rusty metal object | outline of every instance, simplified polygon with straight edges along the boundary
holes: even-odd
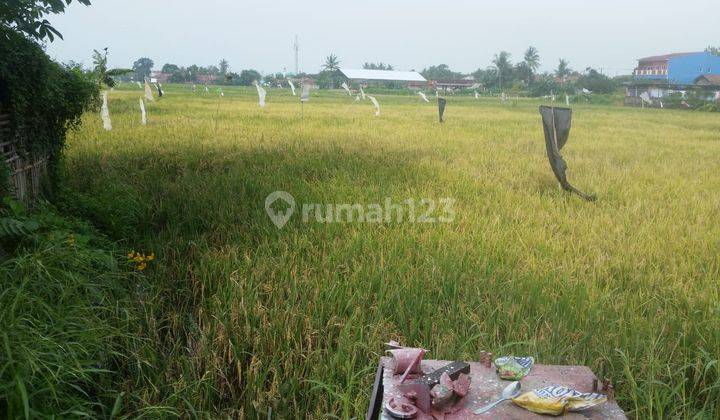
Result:
[[[614,401],[614,386],[613,386],[611,381],[609,378],[605,378],[603,382],[603,390],[607,396],[608,400],[610,401]]]
[[[403,396],[398,397],[391,397],[385,405],[385,410],[392,416],[396,418],[406,419],[415,418],[418,413],[418,408],[407,398]]]
[[[407,373],[417,373],[422,374],[419,363],[425,353],[425,350],[420,348],[398,348],[400,349],[387,350],[392,356],[395,362],[394,371],[397,374],[406,372]]]
[[[431,388],[439,383],[443,374],[447,374],[452,381],[457,380],[461,374],[470,374],[470,366],[468,363],[460,361],[455,361],[417,379],[416,381],[426,383]]]
[[[493,357],[493,353],[482,351],[480,352],[479,362],[484,366],[487,368],[492,368]]]

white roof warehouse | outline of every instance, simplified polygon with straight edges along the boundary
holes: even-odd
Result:
[[[345,77],[354,82],[375,81],[386,81],[409,82],[426,82],[426,80],[420,73],[413,71],[374,70],[358,69],[351,69],[341,68],[340,71]]]

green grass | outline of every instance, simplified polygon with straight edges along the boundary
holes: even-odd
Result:
[[[569,143],[564,151],[572,184],[599,197],[598,203],[588,203],[559,189],[547,162],[537,107],[541,102],[448,97],[445,125],[437,124],[436,107],[410,95],[378,95],[383,114],[376,118],[370,102],[355,102],[340,92],[314,92],[301,120],[300,103],[285,90],[268,89],[268,107],[259,109],[254,89],[224,88],[225,96],[192,94],[187,86],[167,86],[167,96],[147,105],[149,124],[141,127],[138,100],[142,90],[128,87],[109,94],[114,131],[104,132],[98,115],[87,115],[82,128],[70,137],[65,164],[68,188],[61,205],[133,247],[158,253],[158,266],[147,275],[154,293],[139,302],[145,327],[133,332],[154,345],[126,378],[125,413],[129,415],[256,415],[361,416],[367,405],[375,365],[388,338],[428,348],[433,359],[477,359],[479,351],[533,355],[546,364],[587,364],[600,376],[614,379],[620,405],[636,418],[717,417],[720,413],[720,306],[718,282],[720,275],[720,176],[720,120],[714,114],[577,105]],[[264,198],[276,189],[290,192],[299,203],[382,203],[387,196],[395,200],[454,197],[456,218],[452,223],[327,224],[303,223],[297,215],[279,231],[264,213]]]
[[[38,226],[37,230],[14,238],[3,237],[2,246],[12,252],[3,255],[0,267],[0,415],[4,418],[63,418],[96,417],[110,418],[123,411],[124,375],[129,374],[137,360],[134,349],[148,346],[138,338],[140,324],[136,309],[129,298],[130,290],[141,283],[141,278],[133,276],[124,266],[118,264],[118,256],[113,252],[114,246],[85,223],[59,215],[50,207],[42,205],[31,214],[14,205],[14,216],[31,221]]]

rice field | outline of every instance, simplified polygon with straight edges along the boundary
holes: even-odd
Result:
[[[157,259],[132,285],[143,320],[132,333],[143,338],[142,345],[128,349],[128,367],[123,370],[125,407],[135,416],[352,418],[364,415],[383,343],[391,339],[427,348],[432,359],[476,359],[481,349],[500,354],[532,355],[545,364],[587,364],[601,377],[613,378],[620,406],[635,418],[717,418],[720,414],[720,159],[720,118],[718,114],[575,104],[570,140],[564,150],[570,183],[599,197],[593,204],[560,190],[547,161],[538,109],[541,101],[448,96],[444,125],[437,122],[437,106],[409,94],[376,94],[382,110],[378,118],[370,101],[356,101],[341,91],[315,91],[303,108],[289,90],[268,89],[267,107],[259,108],[254,88],[224,88],[224,94],[192,92],[188,86],[167,86],[164,98],[146,104],[149,125],[141,126],[139,102],[143,90],[126,85],[108,95],[113,131],[104,132],[99,113],[86,116],[81,128],[71,134],[65,154],[65,207],[89,220],[129,250],[156,253]],[[452,221],[429,223],[404,220],[320,223],[316,214],[303,218],[302,204],[426,203],[451,198]],[[281,230],[266,214],[265,198],[275,190],[290,193],[299,207]]]

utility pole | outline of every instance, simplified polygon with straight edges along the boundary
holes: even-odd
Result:
[[[295,37],[293,45],[294,56],[295,64],[295,75],[299,75],[299,46],[298,37],[296,34]]]

